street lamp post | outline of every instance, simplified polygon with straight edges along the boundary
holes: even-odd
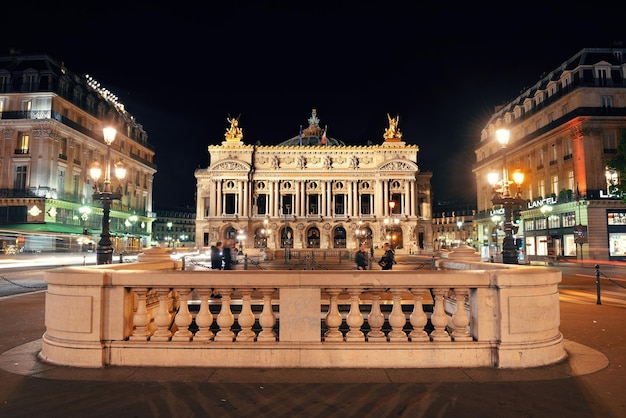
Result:
[[[290,243],[291,238],[288,232],[288,214],[290,210],[291,206],[290,204],[285,204],[283,210],[285,217],[283,236],[284,258],[284,262],[287,263],[289,258],[289,250],[288,250]]]
[[[167,239],[168,243],[168,247],[170,247],[170,244],[172,240],[171,230],[172,226],[172,222],[170,221],[171,222],[167,222],[168,234]]]
[[[513,229],[512,220],[514,207],[519,207],[525,202],[521,197],[521,185],[525,176],[520,171],[516,171],[513,175],[514,182],[517,184],[517,191],[515,195],[511,195],[510,186],[513,182],[510,183],[506,166],[506,146],[509,140],[509,131],[505,129],[499,129],[496,133],[497,138],[503,149],[503,178],[499,182],[497,173],[489,173],[488,179],[493,188],[494,194],[492,201],[493,205],[501,205],[504,209],[504,229],[505,235],[502,246],[502,259],[504,264],[518,264],[518,255],[513,236]],[[499,184],[500,188],[496,188]]]
[[[109,221],[111,202],[114,200],[120,200],[122,196],[122,189],[120,184],[114,193],[111,188],[111,168],[110,153],[111,145],[115,138],[116,130],[109,127],[103,129],[104,140],[107,146],[106,164],[102,189],[99,188],[97,183],[102,173],[101,166],[97,161],[92,163],[90,169],[90,175],[94,181],[94,189],[93,200],[101,200],[103,208],[102,229],[101,238],[96,249],[97,257],[97,264],[111,264],[113,251],[110,233],[110,221]],[[114,165],[116,178],[121,181],[125,177],[126,171],[120,161]]]
[[[264,222],[264,226],[261,230],[262,247],[263,253],[263,259],[264,261],[268,259],[267,254],[267,240],[270,234],[269,223],[268,219],[264,219],[263,224]]]
[[[389,215],[384,221],[386,228],[386,239],[391,239],[390,245],[392,250],[396,249],[394,241],[396,236],[390,233],[394,229],[394,225],[397,226],[400,221],[398,218],[393,218],[393,210],[395,207],[396,202],[390,199],[389,203]]]

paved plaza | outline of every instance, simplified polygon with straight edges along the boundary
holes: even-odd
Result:
[[[489,368],[467,369],[369,369],[365,363],[362,368],[345,370],[311,369],[148,368],[132,367],[112,367],[104,369],[85,369],[57,366],[40,362],[37,358],[44,330],[44,290],[0,298],[0,316],[3,325],[0,332],[0,417],[375,417],[622,417],[626,417],[626,331],[626,292],[623,288],[604,285],[602,304],[597,304],[593,294],[576,292],[577,283],[566,284],[561,296],[561,328],[569,358],[562,363],[533,369],[503,370]],[[587,274],[580,274],[580,286],[593,284],[593,270],[588,268]]]

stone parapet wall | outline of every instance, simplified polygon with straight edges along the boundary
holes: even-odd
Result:
[[[406,271],[305,270],[301,271],[181,271],[156,263],[127,264],[125,269],[70,267],[47,271],[46,326],[40,358],[51,363],[84,367],[126,366],[211,367],[314,367],[318,368],[379,367],[483,367],[514,368],[535,367],[562,361],[566,355],[560,330],[558,287],[562,273],[543,267],[524,267],[502,268],[471,270],[460,261],[451,261],[456,269],[418,272]]]

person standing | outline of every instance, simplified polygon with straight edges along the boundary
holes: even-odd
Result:
[[[395,264],[395,257],[392,249],[391,248],[389,243],[384,243],[383,249],[384,253],[380,260],[378,262],[379,266],[381,266],[382,270],[392,270],[393,264]]]
[[[226,270],[231,270],[232,268],[232,252],[233,240],[228,240],[226,241],[222,250],[222,256],[224,263],[223,269]]]
[[[361,244],[358,251],[355,254],[355,259],[356,269],[359,270],[367,270],[368,263],[367,262],[367,255],[365,249],[365,245]]]
[[[221,270],[222,268],[222,242],[218,241],[215,245],[211,247],[211,269],[216,269]]]

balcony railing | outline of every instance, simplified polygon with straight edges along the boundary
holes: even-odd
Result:
[[[559,362],[566,356],[559,327],[559,299],[557,286],[561,279],[561,272],[540,267],[507,267],[452,259],[438,262],[441,270],[428,272],[398,271],[307,270],[303,271],[179,271],[169,257],[157,261],[89,268],[62,268],[46,272],[46,326],[40,358],[58,364],[79,367],[127,366],[212,367],[307,367],[324,368],[363,367],[380,368],[487,367],[510,368],[534,367]]]

